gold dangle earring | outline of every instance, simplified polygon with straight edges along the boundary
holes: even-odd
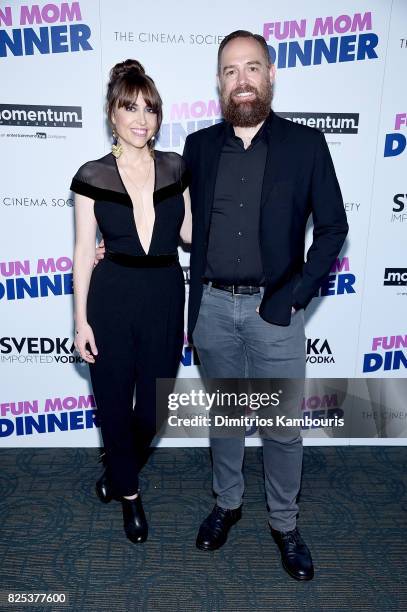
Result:
[[[122,144],[118,142],[118,137],[114,129],[113,129],[112,133],[113,137],[113,143],[111,148],[113,156],[118,159],[123,152],[123,149]]]
[[[152,158],[154,159],[154,152],[155,140],[155,136],[152,136],[149,142],[148,141],[149,152]]]

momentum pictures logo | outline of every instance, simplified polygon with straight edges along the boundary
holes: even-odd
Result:
[[[7,104],[0,104],[0,125],[9,126],[50,127],[77,128],[82,128],[82,108],[75,106],[53,106],[31,105]]]
[[[386,286],[407,286],[407,268],[385,268],[384,280],[383,285]]]
[[[325,133],[357,134],[359,125],[359,113],[322,113],[300,112],[278,112],[277,114],[282,117],[294,122],[318,129],[322,132]]]

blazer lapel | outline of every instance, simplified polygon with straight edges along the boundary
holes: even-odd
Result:
[[[206,171],[205,186],[205,195],[204,199],[205,207],[205,215],[204,219],[206,233],[209,229],[210,217],[213,203],[217,174],[221,152],[226,136],[226,127],[225,123],[221,123],[212,141],[208,146],[205,173]]]
[[[268,147],[265,167],[262,186],[261,201],[261,206],[263,207],[267,201],[273,186],[279,175],[280,164],[282,163],[280,146],[286,135],[285,130],[284,121],[279,118],[272,110],[270,116],[267,121],[266,132]]]

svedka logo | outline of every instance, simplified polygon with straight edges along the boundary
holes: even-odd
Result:
[[[67,337],[47,338],[49,337],[0,337],[0,362],[12,364],[47,364],[51,363],[68,364],[78,363],[85,364],[81,357],[75,353],[75,347],[72,339]]]
[[[315,339],[307,339],[306,354],[306,362],[312,364],[319,363],[317,364],[326,363],[336,363],[331,349],[327,339],[321,339],[317,338]]]
[[[277,112],[278,115],[293,122],[319,129],[322,133],[328,133],[357,134],[359,125],[359,113],[323,113],[301,112]]]
[[[402,223],[407,221],[407,213],[404,212],[407,202],[407,194],[399,193],[394,195],[393,202],[396,206],[392,208],[393,213],[391,216],[391,222],[400,222]]]
[[[384,280],[383,285],[386,286],[407,286],[407,268],[385,268]]]
[[[82,128],[82,108],[77,106],[53,106],[31,105],[5,104],[0,104],[0,125],[9,126],[29,126],[36,127],[40,126],[53,127],[78,128]]]

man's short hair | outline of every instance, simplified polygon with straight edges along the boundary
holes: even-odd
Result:
[[[238,30],[231,33],[224,38],[221,43],[218,50],[218,74],[220,74],[221,56],[223,50],[226,45],[232,40],[238,38],[251,38],[257,41],[261,46],[263,50],[268,66],[271,66],[271,61],[268,46],[263,36],[251,32],[246,30]]]

